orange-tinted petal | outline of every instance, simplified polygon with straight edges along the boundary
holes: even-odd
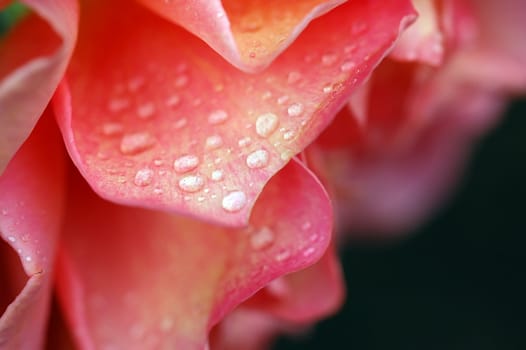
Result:
[[[22,2],[34,10],[36,14],[30,15],[13,28],[4,41],[0,43],[0,174],[2,173],[10,159],[26,139],[42,114],[63,74],[75,43],[77,27],[77,18],[78,14],[76,0],[27,0]]]
[[[299,270],[313,263],[322,256],[329,243],[332,226],[332,208],[324,190],[314,177],[297,162],[290,162],[269,184],[257,202],[248,228],[240,230],[227,229],[158,212],[124,207],[106,202],[91,192],[79,175],[73,180],[65,225],[66,230],[59,261],[59,290],[63,307],[79,346],[86,348],[100,348],[113,345],[118,348],[135,349],[159,348],[202,349],[206,343],[208,331],[236,306],[272,280],[284,274]],[[317,239],[308,239],[316,233]]]
[[[245,71],[256,71],[265,68],[282,52],[287,48],[312,20],[326,13],[347,0],[311,0],[291,1],[269,0],[247,0],[243,1],[231,0],[204,0],[192,1],[176,0],[172,1],[154,0],[138,0],[160,15],[182,26],[203,40],[232,64]]]
[[[194,36],[154,15],[140,6],[131,4],[119,7],[119,2],[92,2],[84,7],[79,43],[67,80],[56,99],[59,121],[70,153],[76,165],[95,191],[105,198],[116,202],[187,214],[228,225],[244,225],[256,198],[269,178],[314,139],[326,126],[354,89],[384,56],[414,12],[407,1],[379,1],[352,1],[320,18],[307,29],[290,48],[263,73],[249,75],[234,69]],[[231,191],[240,191],[239,201],[232,202]]]
[[[52,125],[51,119],[41,121],[30,137],[14,157],[0,178],[0,238],[7,242],[18,255],[19,259],[18,263],[22,265],[25,273],[29,277],[20,293],[10,304],[0,318],[0,349],[39,349],[43,344],[49,308],[55,249],[61,222],[64,182],[63,153],[58,132]],[[7,288],[14,282],[18,285],[21,281],[14,281],[0,275],[0,284],[2,289]],[[12,276],[20,280],[22,276]]]

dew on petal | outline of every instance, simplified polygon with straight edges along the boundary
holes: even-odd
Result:
[[[128,99],[120,98],[114,98],[109,101],[108,105],[108,109],[112,112],[119,112],[125,109],[130,106],[130,102]]]
[[[180,189],[186,192],[196,192],[203,188],[204,184],[204,180],[201,176],[197,175],[188,175],[182,178],[181,178],[179,182],[178,183]]]
[[[123,154],[130,155],[138,154],[151,148],[156,142],[153,136],[148,132],[137,132],[139,133],[125,134],[121,140],[120,146],[120,150]]]
[[[289,258],[291,255],[290,251],[286,250],[283,250],[276,254],[274,258],[276,262],[281,262]]]
[[[222,110],[218,110],[211,112],[208,117],[208,121],[209,123],[214,125],[223,123],[227,118],[228,120],[228,115],[226,111]]]
[[[300,73],[295,71],[293,71],[288,74],[287,81],[290,84],[294,84],[300,80],[301,80],[302,77]]]
[[[337,61],[338,57],[336,54],[326,54],[322,56],[321,60],[323,65],[328,66],[332,65]]]
[[[303,251],[303,256],[306,257],[310,256],[311,255],[315,252],[315,248],[314,247],[311,247],[307,248],[307,249]]]
[[[354,61],[350,60],[345,60],[340,67],[340,70],[343,72],[348,72],[352,70],[356,67],[356,63]]]
[[[152,169],[148,168],[144,168],[137,171],[134,180],[135,185],[140,186],[147,186],[151,184],[153,179],[154,173]]]
[[[175,81],[174,82],[174,86],[178,88],[180,88],[184,87],[188,84],[189,80],[188,76],[184,75],[180,75],[182,76],[177,77]]]
[[[136,77],[129,80],[127,86],[128,86],[128,90],[132,92],[136,92],[137,91],[144,85],[145,81],[143,77]]]
[[[302,230],[305,231],[309,230],[312,226],[313,225],[309,222],[311,221],[307,221],[303,223],[301,227]]]
[[[246,194],[242,191],[232,191],[223,197],[222,202],[222,207],[225,211],[232,212],[236,212],[240,210],[244,207],[245,207],[247,203],[247,199]]]
[[[182,118],[178,120],[174,123],[174,127],[177,129],[180,129],[186,126],[188,122],[186,118]]]
[[[274,233],[270,228],[266,227],[263,227],[251,235],[250,240],[251,247],[256,250],[260,250],[269,247],[274,241],[275,237]]]
[[[165,102],[166,106],[170,107],[174,107],[178,105],[179,104],[181,99],[180,98],[178,95],[171,95],[171,96],[167,98]]]
[[[183,173],[187,172],[196,168],[199,164],[199,159],[197,156],[193,155],[185,155],[180,157],[175,160],[173,165],[176,172]]]
[[[152,103],[147,103],[138,107],[136,111],[138,117],[142,119],[147,119],[153,116],[155,112],[155,105]]]
[[[9,242],[13,243],[16,242],[16,238],[13,236],[8,236],[7,238]]]
[[[252,141],[250,137],[246,136],[248,137],[244,137],[238,141],[238,146],[241,147],[246,147],[250,145]]]
[[[282,96],[277,99],[277,103],[280,105],[282,105],[288,101],[289,100],[289,96],[285,95],[283,96]]]
[[[291,117],[296,117],[302,114],[304,110],[304,108],[302,104],[300,103],[295,103],[291,105],[290,105],[287,110],[287,114]]]
[[[25,261],[27,262],[31,262],[32,261],[32,257],[28,255],[28,256],[25,257]]]
[[[253,152],[249,154],[246,158],[246,163],[249,168],[253,169],[257,168],[261,168],[267,166],[269,162],[269,154],[266,150],[262,149]]]
[[[122,124],[115,122],[109,122],[102,125],[102,133],[107,136],[114,136],[122,134],[124,130],[124,128]]]
[[[287,141],[292,139],[295,135],[294,131],[286,131],[283,135],[283,139]]]
[[[223,145],[223,141],[220,135],[213,135],[208,137],[207,138],[205,142],[205,148],[210,150],[212,149],[216,149],[222,146]]]
[[[267,137],[275,131],[277,127],[279,122],[278,118],[275,114],[271,113],[264,113],[257,118],[256,123],[256,132],[259,136],[263,137]]]
[[[211,179],[214,181],[221,181],[223,179],[224,175],[223,171],[221,170],[214,170],[211,174]]]

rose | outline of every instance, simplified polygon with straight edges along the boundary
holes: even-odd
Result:
[[[354,2],[337,7],[306,30],[274,63],[260,73],[249,75],[232,68],[189,34],[170,25],[138,6],[116,2],[83,3],[78,44],[64,81],[46,115],[2,176],[4,219],[0,221],[3,238],[19,251],[30,281],[1,318],[0,332],[7,345],[42,341],[38,338],[23,336],[42,332],[50,285],[50,272],[60,217],[64,213],[64,232],[58,251],[57,285],[63,309],[79,346],[101,345],[108,342],[130,342],[143,348],[172,344],[184,349],[203,346],[207,331],[236,305],[275,278],[313,263],[324,253],[330,231],[330,206],[322,188],[302,164],[294,159],[269,182],[253,210],[248,229],[229,230],[201,222],[107,203],[92,193],[70,166],[67,188],[60,176],[63,158],[50,116],[55,113],[69,152],[80,172],[98,194],[116,203],[181,213],[224,225],[244,226],[251,208],[267,180],[322,131],[353,90],[381,60],[397,36],[401,21],[406,26],[413,12],[405,1]],[[32,45],[27,57],[12,57],[5,66],[12,69],[29,57],[54,52],[47,59],[33,60],[6,77],[0,100],[4,109],[2,124],[9,126],[3,147],[5,165],[35,123],[62,74],[75,40],[76,9],[73,2],[26,2],[51,22],[63,41],[61,46],[49,28],[40,31],[42,48]],[[261,70],[287,46],[304,24],[305,9],[293,8],[283,13],[301,15],[296,29],[277,22],[269,33],[256,25],[259,12],[226,4],[235,38],[224,32],[226,15],[213,6],[196,9],[144,1],[147,6],[193,32],[242,70]],[[249,312],[290,321],[310,320],[333,309],[341,297],[334,272],[335,268],[329,251],[321,264],[265,287],[242,307]],[[10,36],[4,47],[27,44],[24,29],[39,25],[33,17]],[[333,296],[324,305],[325,288],[306,294],[301,285],[330,276],[327,285]],[[280,328],[280,323],[268,322],[259,326],[265,336]],[[330,2],[313,10],[319,16],[337,4]],[[190,15],[209,12],[216,16],[200,22]],[[221,327],[212,345],[227,344]],[[45,163],[37,160],[43,154],[50,158]],[[66,202],[61,201],[60,192],[67,192]],[[224,325],[240,322],[229,317]],[[102,29],[111,28],[111,36]],[[225,188],[213,181],[223,181]]]

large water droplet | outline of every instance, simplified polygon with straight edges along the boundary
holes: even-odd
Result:
[[[241,191],[232,191],[223,197],[222,202],[222,208],[227,211],[230,212],[236,212],[241,210],[247,203],[247,198],[245,193]]]
[[[218,110],[211,112],[208,117],[208,122],[213,125],[222,123],[228,119],[228,114],[226,111],[222,110]]]
[[[153,136],[148,132],[137,132],[139,133],[128,134],[124,135],[121,141],[120,146],[120,150],[123,154],[130,155],[137,154],[141,152],[145,151],[152,147],[156,142]]]
[[[248,155],[246,159],[246,163],[248,167],[252,169],[264,167],[269,164],[269,154],[266,150],[262,149],[253,152]]]
[[[274,241],[275,237],[274,233],[270,228],[266,227],[262,227],[261,229],[251,235],[250,240],[251,247],[256,250],[260,250],[269,247]]]
[[[197,156],[193,155],[185,155],[178,158],[174,161],[174,169],[176,172],[183,173],[187,172],[196,168],[199,164],[199,159]]]
[[[279,122],[278,118],[275,114],[271,113],[264,113],[257,118],[256,123],[256,132],[259,136],[263,137],[267,137],[275,131],[277,127]]]
[[[152,169],[148,168],[144,168],[137,171],[134,180],[135,185],[140,186],[147,186],[151,184],[152,182],[154,173]]]
[[[205,148],[210,150],[212,149],[216,149],[222,146],[223,145],[223,141],[220,135],[212,135],[207,138],[205,142]]]
[[[180,180],[178,184],[180,189],[187,192],[196,192],[200,190],[204,185],[204,180],[201,176],[197,175],[189,175],[180,179]]]
[[[296,117],[302,114],[304,110],[304,108],[302,104],[300,103],[294,103],[288,107],[287,112],[290,117]]]

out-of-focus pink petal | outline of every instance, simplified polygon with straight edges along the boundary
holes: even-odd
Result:
[[[272,280],[284,274],[302,269],[318,260],[323,254],[329,243],[332,226],[332,210],[328,197],[319,182],[299,163],[293,161],[271,180],[255,206],[249,228],[236,230],[208,225],[202,222],[153,211],[123,207],[104,201],[91,192],[79,175],[73,180],[65,227],[66,231],[59,261],[59,292],[62,304],[79,346],[86,348],[99,348],[107,346],[130,349],[161,348],[196,349],[204,348],[209,330],[236,306]]]
[[[76,40],[78,11],[76,0],[26,0],[21,2],[33,9],[36,14],[30,15],[20,23],[16,25],[0,45],[0,175],[11,158],[29,135],[43,112],[51,97],[65,70]]]
[[[417,61],[433,65],[441,65],[444,53],[444,37],[440,27],[440,20],[437,7],[438,5],[435,0],[413,0],[414,5],[419,14],[418,18],[401,36],[390,56],[400,60],[409,61]]]
[[[62,204],[63,206],[64,155],[57,130],[53,124],[52,119],[48,118],[38,125],[31,136],[16,154],[0,178],[0,236],[18,254],[21,265],[29,278],[21,291],[5,310],[0,318],[0,349],[39,349],[43,344],[48,314],[55,249],[61,222]],[[0,276],[2,289],[7,288],[14,282],[19,286],[21,275],[16,275],[17,281],[13,281],[5,276]]]
[[[315,138],[330,122],[335,112],[344,104],[355,87],[367,76],[392,45],[399,33],[412,17],[412,9],[408,1],[378,1],[351,1],[315,21],[277,61],[261,74],[247,75],[232,67],[191,34],[164,21],[138,5],[119,6],[119,1],[91,3],[85,6],[79,42],[67,79],[55,101],[60,123],[69,152],[80,171],[97,193],[107,199],[120,203],[172,211],[239,227],[247,222],[253,203],[268,179]],[[231,191],[242,191],[241,201],[231,202]]]
[[[231,0],[202,0],[192,1],[176,0],[172,1],[154,0],[138,0],[145,5],[164,17],[182,26],[205,41],[211,47],[231,63],[244,71],[256,71],[261,70],[267,66],[296,39],[312,20],[328,12],[347,0],[313,0],[291,1],[269,0],[247,0],[243,1]]]

